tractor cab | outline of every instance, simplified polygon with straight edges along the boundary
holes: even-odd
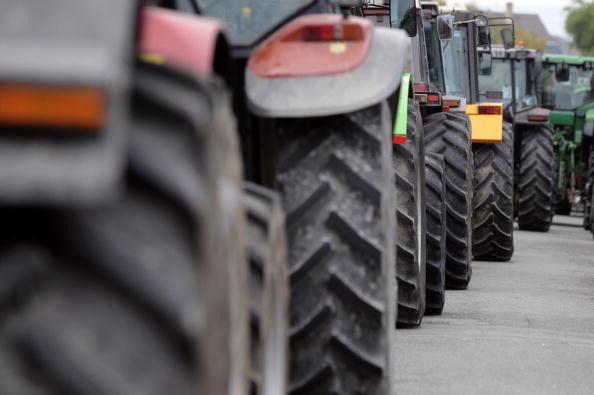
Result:
[[[517,47],[506,49],[502,46],[495,46],[491,47],[492,64],[491,69],[480,74],[480,83],[486,87],[500,87],[503,93],[504,113],[505,120],[517,124],[530,124],[536,122],[544,122],[548,120],[549,111],[539,106],[540,102],[538,94],[538,78],[541,68],[540,54],[536,50]]]
[[[472,142],[497,143],[502,141],[502,105],[500,101],[502,97],[501,88],[494,86],[487,90],[479,84],[479,75],[491,66],[490,50],[491,46],[489,30],[490,20],[486,17],[463,9],[449,8],[442,7],[440,12],[444,15],[451,15],[454,24],[453,39],[442,43],[444,57],[446,88],[447,96],[460,97],[460,105],[451,107],[451,111],[465,112],[470,118],[472,126]]]
[[[390,2],[386,1],[367,3],[364,8],[364,14],[366,18],[371,20],[376,26],[390,26],[394,28],[399,28],[405,31],[411,39],[412,45],[412,57],[409,66],[412,89],[415,98],[419,103],[423,116],[436,112],[442,112],[442,96],[445,92],[445,78],[443,66],[443,60],[440,41],[444,39],[450,39],[449,35],[453,29],[449,19],[439,16],[437,2],[420,2],[413,0],[393,0]]]

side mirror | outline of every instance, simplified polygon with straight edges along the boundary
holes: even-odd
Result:
[[[454,30],[453,15],[439,15],[437,18],[438,35],[440,40],[449,40],[453,39],[454,34]]]
[[[570,75],[569,68],[567,64],[563,62],[564,63],[557,63],[555,66],[555,77],[558,83],[559,82],[565,82],[569,81],[570,77]]]
[[[512,29],[509,28],[505,28],[501,30],[501,36],[503,43],[505,49],[509,49],[514,47],[515,45],[515,38]]]
[[[477,15],[474,21],[476,26],[479,27],[487,27],[489,23],[488,19],[486,16],[482,15]]]
[[[492,54],[487,52],[480,52],[479,55],[479,75],[491,75],[492,71]]]
[[[491,43],[490,30],[488,26],[477,27],[478,39],[478,46],[483,47],[490,48]]]
[[[417,25],[416,2],[415,0],[400,0],[391,2],[390,9],[391,26],[397,28],[403,29],[407,33],[409,37],[415,37],[417,34]]]

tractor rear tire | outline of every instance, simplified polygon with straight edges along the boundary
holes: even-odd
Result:
[[[279,154],[277,181],[287,216],[287,235],[289,250],[291,293],[291,376],[290,394],[314,395],[365,393],[371,395],[391,394],[394,390],[392,349],[396,312],[394,184],[391,160],[392,152],[390,114],[386,102],[350,113],[325,117],[282,120],[277,121]]]
[[[397,323],[399,327],[413,327],[420,326],[425,310],[426,258],[426,224],[425,201],[425,162],[422,120],[418,104],[415,100],[409,99],[408,108],[407,131],[407,139],[405,144],[394,144],[393,162],[396,186],[396,257],[397,267],[396,272],[398,283],[398,306]]]
[[[513,235],[513,168],[513,144],[512,127],[508,122],[503,123],[503,139],[501,143],[495,144],[475,144],[473,150],[475,167],[474,172],[473,221],[473,251],[474,259],[489,261],[507,261],[511,259],[514,250]]]
[[[247,389],[246,367],[248,355],[242,347],[247,340],[247,308],[241,309],[248,292],[242,277],[245,265],[244,247],[241,238],[244,222],[241,193],[239,152],[227,97],[219,87],[208,86],[192,77],[152,65],[137,69],[133,102],[135,108],[128,149],[128,168],[125,175],[126,190],[111,203],[86,209],[2,208],[3,228],[0,232],[0,318],[2,325],[0,336],[0,393],[30,395],[57,393],[76,395],[89,394],[226,394],[233,390],[243,394]],[[190,105],[201,117],[198,123],[191,114],[178,110]],[[223,190],[225,194],[225,207],[219,204]]]
[[[583,225],[585,230],[591,230],[591,215],[592,199],[594,187],[594,150],[591,149],[590,151],[588,163],[588,178],[587,182],[585,186],[585,193],[583,198],[584,212]]]
[[[288,329],[289,325],[288,304],[289,295],[287,257],[284,217],[278,195],[274,192],[256,184],[248,183],[245,186],[244,200],[247,217],[246,245],[249,265],[250,309],[251,322],[250,329],[251,340],[250,345],[251,361],[251,395],[286,394],[288,379]]]
[[[518,221],[519,229],[524,230],[546,232],[550,229],[555,209],[555,161],[551,127],[547,125],[539,125],[523,131],[521,143],[519,193]]]
[[[426,245],[427,249],[426,258],[426,315],[438,315],[442,313],[445,301],[445,276],[446,254],[446,189],[444,171],[444,160],[442,155],[429,153],[425,156],[426,196],[426,216],[427,222]]]
[[[473,163],[470,122],[468,116],[462,113],[441,112],[428,115],[425,119],[425,143],[426,151],[443,155],[445,164],[447,228],[446,247],[447,251],[446,264],[446,287],[452,289],[467,289],[472,275],[471,263],[472,259],[472,203]]]

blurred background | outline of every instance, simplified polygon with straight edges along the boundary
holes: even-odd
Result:
[[[513,17],[516,24],[516,36],[518,41],[528,47],[542,50],[546,52],[581,55],[594,55],[594,2],[590,0],[455,0],[441,0],[439,4],[451,6],[463,6],[467,8],[480,11],[491,16],[508,16]]]

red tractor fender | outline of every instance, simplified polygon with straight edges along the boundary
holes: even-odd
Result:
[[[218,56],[228,56],[228,49],[222,25],[217,20],[205,17],[190,15],[154,7],[146,7],[141,11],[140,26],[137,47],[139,55],[145,60],[156,63],[162,63],[207,77],[214,72],[227,72],[222,70],[215,70],[216,61]]]

